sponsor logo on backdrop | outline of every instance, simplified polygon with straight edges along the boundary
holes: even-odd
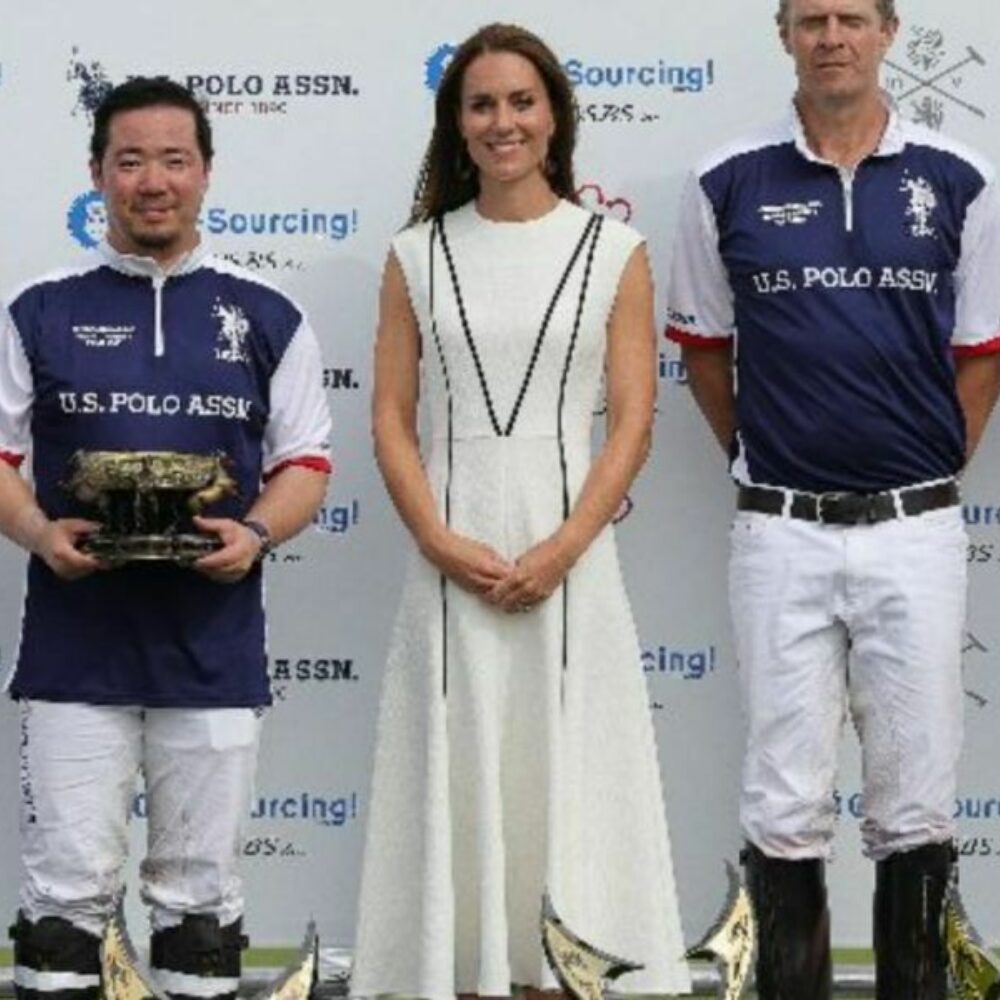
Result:
[[[684,386],[688,385],[688,375],[686,366],[679,357],[670,357],[666,352],[661,351],[658,356],[657,368],[659,380],[675,385]]]
[[[588,182],[579,187],[576,193],[580,201],[581,206],[594,212],[598,212],[626,223],[631,221],[633,213],[633,207],[631,202],[628,198],[618,195],[611,195],[597,182]]]
[[[360,523],[360,502],[357,498],[348,503],[337,505],[322,505],[313,520],[314,529],[318,531],[333,534],[345,534]]]
[[[250,803],[249,819],[254,822],[269,821],[335,829],[347,827],[358,818],[359,796],[356,791],[341,795],[305,790],[280,790],[276,792],[258,795]],[[244,857],[261,859],[300,858],[308,854],[308,850],[289,835],[269,832],[262,833],[252,828],[243,845],[242,852]],[[148,806],[145,792],[140,792],[133,797],[131,817],[139,821],[148,819]]]
[[[343,240],[358,232],[358,212],[356,208],[337,212],[319,211],[305,207],[287,210],[232,209],[220,206],[212,206],[203,211],[199,224],[211,235],[233,235],[310,236],[326,238],[336,241]]]
[[[690,63],[675,63],[664,57],[653,56],[634,62],[603,62],[599,59],[572,57],[563,63],[563,67],[578,96],[578,117],[584,121],[627,124],[656,122],[661,118],[660,110],[648,99],[651,94],[689,95],[702,93],[715,84],[716,71],[714,58]],[[433,50],[424,61],[424,81],[427,88],[436,92],[447,67],[457,48],[452,43],[443,43]],[[640,95],[640,101],[619,98],[625,95]]]
[[[349,238],[359,230],[359,216],[357,208],[341,211],[321,211],[306,207],[284,210],[233,209],[222,206],[211,206],[203,210],[198,222],[203,231],[212,236],[243,238],[247,236],[310,237],[339,242]],[[87,191],[74,198],[67,212],[67,230],[74,240],[86,249],[94,248],[103,238],[107,228],[107,215],[102,195],[96,191]],[[269,251],[267,256],[257,255],[257,251],[249,251],[247,257],[258,270],[302,269],[303,264],[276,251]]]
[[[269,662],[269,671],[272,693],[277,701],[286,701],[292,685],[313,687],[338,682],[356,682],[360,680],[359,668],[353,658],[332,657],[328,656],[306,657],[272,657]]]
[[[171,70],[168,76],[186,86],[202,101],[210,115],[286,115],[301,102],[307,100],[357,97],[361,92],[352,73],[317,67],[300,67],[273,72],[232,72],[215,67],[200,67],[197,71]],[[85,58],[75,45],[71,52],[66,78],[75,88],[76,101],[72,111],[74,116],[82,114],[89,120],[106,93],[115,85],[139,74],[129,73],[112,75],[102,62]]]
[[[67,213],[67,230],[74,240],[87,250],[97,246],[106,233],[107,219],[103,197],[98,191],[88,191],[74,198]]]
[[[72,116],[84,115],[90,123],[94,112],[105,96],[114,86],[103,64],[98,61],[87,62],[81,58],[78,47],[74,46],[71,51],[69,66],[67,70],[66,79],[75,86],[76,100],[71,112]]]
[[[1000,799],[994,794],[959,794],[955,801],[953,819],[990,820],[1000,822]],[[834,793],[834,801],[837,815],[861,820],[864,815],[863,794],[860,790],[844,791],[837,789]],[[1000,848],[1000,836],[996,843]]]
[[[271,272],[300,271],[305,270],[306,265],[303,261],[279,252],[273,249],[268,250],[260,249],[249,249],[240,251],[228,251],[219,255],[224,259],[237,266],[256,272]]]
[[[621,523],[632,513],[635,508],[635,503],[631,496],[627,495],[623,499],[612,519],[612,524],[617,525]]]
[[[960,794],[955,802],[953,817],[965,827],[972,822],[1000,824],[1000,799],[994,795]],[[991,858],[1000,860],[1000,831],[992,833],[958,836],[956,844],[960,855],[965,858]],[[859,790],[851,791],[838,790],[833,793],[837,817],[860,821],[864,819],[863,793]]]
[[[987,709],[991,704],[991,699],[983,692],[984,668],[989,668],[992,675],[992,667],[989,656],[990,648],[974,633],[968,630],[964,636],[962,649],[963,659],[963,675],[966,697],[978,710]]]
[[[322,371],[322,380],[323,388],[329,391],[356,390],[362,387],[353,368],[335,367],[325,367]]]
[[[449,62],[457,50],[457,46],[449,43],[443,43],[430,54],[425,61],[425,72],[424,77],[426,88],[436,92]]]
[[[699,681],[705,679],[716,671],[717,665],[717,649],[714,644],[706,647],[684,648],[661,645],[643,650],[640,658],[643,671],[648,674],[668,677],[673,679]]]
[[[884,66],[884,82],[887,90],[913,122],[938,130],[944,126],[950,113],[970,114],[983,120],[986,116],[985,111],[968,92],[968,81],[981,73],[987,62],[973,46],[951,44],[943,31],[937,27],[915,24],[897,46],[902,54],[894,59],[886,59]]]
[[[963,517],[966,525],[970,527],[995,527],[1000,528],[1000,506],[970,502],[963,504]]]

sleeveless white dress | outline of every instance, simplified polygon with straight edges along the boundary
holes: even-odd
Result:
[[[655,743],[635,629],[620,573],[613,532],[603,530],[557,592],[527,614],[503,614],[450,582],[417,553],[410,563],[383,681],[351,992],[358,997],[387,993],[442,1000],[464,991],[492,997],[508,995],[511,983],[557,988],[540,947],[539,914],[545,889],[567,925],[592,945],[647,966],[617,981],[622,992],[688,993],[689,989]],[[424,462],[441,511],[452,528],[513,558],[558,528],[589,471],[592,416],[600,403],[607,323],[623,267],[642,238],[630,228],[563,201],[543,218],[522,224],[483,220],[472,203],[444,216],[443,225],[422,224],[405,230],[393,242],[422,336],[422,391],[429,400],[432,435]]]

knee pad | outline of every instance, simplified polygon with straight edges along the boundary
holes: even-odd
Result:
[[[16,921],[9,931],[14,943],[15,986],[18,997],[40,997],[51,998],[66,996],[78,998],[100,996],[100,938],[77,927],[63,917],[47,916],[32,922],[20,911]]]
[[[150,957],[154,975],[166,992],[175,997],[193,996],[218,998],[234,995],[238,985],[241,968],[241,952],[248,942],[242,934],[242,923],[239,919],[223,927],[214,915],[187,914],[177,926],[154,932],[151,938]]]

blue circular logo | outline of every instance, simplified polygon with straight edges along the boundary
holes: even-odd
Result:
[[[107,227],[107,216],[103,197],[99,192],[92,190],[80,195],[74,199],[67,213],[67,228],[71,236],[84,248],[91,249],[97,246],[104,237]]]
[[[457,46],[449,43],[443,43],[425,60],[425,85],[432,91],[436,92],[439,86],[446,67],[457,50]]]

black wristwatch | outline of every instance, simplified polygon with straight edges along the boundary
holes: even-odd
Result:
[[[255,558],[255,562],[261,562],[274,547],[271,535],[269,530],[262,522],[252,519],[245,519],[240,523],[255,534],[258,538],[260,542],[260,546]]]

